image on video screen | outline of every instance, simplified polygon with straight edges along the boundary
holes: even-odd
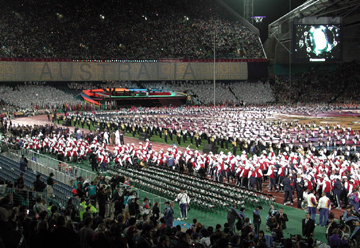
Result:
[[[328,61],[341,60],[341,30],[340,25],[334,25],[295,25],[294,30],[295,37],[294,42],[294,60],[307,61]]]

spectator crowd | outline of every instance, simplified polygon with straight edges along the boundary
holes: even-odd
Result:
[[[72,95],[65,92],[54,87],[49,86],[45,85],[17,85],[16,87],[0,86],[0,101],[4,102],[7,104],[22,110],[28,109],[49,108],[49,109],[56,108],[62,108],[64,104],[75,105],[83,102],[79,100]]]
[[[355,61],[338,64],[335,68],[310,67],[305,73],[292,74],[291,81],[288,75],[279,75],[273,80],[271,80],[271,86],[274,97],[278,103],[331,103],[335,102],[356,103],[358,102],[355,96],[359,94],[358,90],[360,82],[357,70],[359,66],[359,62]]]
[[[246,28],[240,22],[230,19],[228,13],[214,0],[203,0],[190,3],[188,0],[177,1],[170,4],[168,0],[159,0],[128,2],[120,2],[113,0],[104,5],[100,2],[91,4],[86,2],[75,3],[70,1],[59,4],[51,4],[43,2],[28,1],[24,2],[20,1],[1,3],[1,18],[0,22],[1,44],[0,53],[1,57],[22,58],[57,58],[80,59],[155,59],[164,58],[207,59],[213,57],[214,37],[216,45],[216,53],[218,58],[264,58],[262,45],[257,34]]]

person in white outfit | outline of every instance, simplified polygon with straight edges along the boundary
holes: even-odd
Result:
[[[180,202],[179,203],[181,214],[181,220],[187,219],[187,208],[189,203],[190,205],[190,200],[189,196],[185,193],[183,189],[181,189],[179,194],[178,195],[175,200],[176,202]]]
[[[104,142],[105,144],[109,144],[109,134],[106,130],[103,135]]]
[[[115,143],[117,146],[120,145],[120,134],[119,130],[116,130],[115,133]]]

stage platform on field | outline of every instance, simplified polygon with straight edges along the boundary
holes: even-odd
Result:
[[[156,89],[138,89],[116,88],[108,88],[104,89],[99,89],[83,90],[81,94],[84,100],[92,104],[104,106],[107,109],[116,109],[121,107],[136,106],[150,107],[163,106],[180,106],[186,103],[187,99],[187,95],[185,93],[181,93],[168,91],[164,91]]]

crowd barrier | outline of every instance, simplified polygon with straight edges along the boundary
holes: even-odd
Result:
[[[46,163],[46,161],[38,162],[33,160],[34,158],[30,159],[32,160],[28,160],[28,167],[39,173],[46,175],[48,175],[51,173],[55,174],[54,175],[54,179],[62,182],[68,185],[72,185],[76,178],[72,175],[67,173],[60,170],[59,171],[57,167],[52,167],[52,166]],[[20,161],[21,155],[24,155],[19,151],[11,151],[2,155],[6,156],[11,159]],[[26,158],[28,155],[24,154]]]
[[[36,151],[20,148],[22,149],[11,149],[13,146],[12,144],[6,143],[10,149],[9,151],[2,154],[12,159],[20,161],[21,156],[23,155],[29,160],[28,166],[34,170],[43,174],[48,175],[52,172],[54,175],[54,179],[62,182],[71,186],[73,186],[73,182],[80,176],[86,180],[87,179],[93,178],[97,175],[95,173],[84,169],[79,166],[73,165],[69,165],[56,159],[50,157],[36,152]]]

